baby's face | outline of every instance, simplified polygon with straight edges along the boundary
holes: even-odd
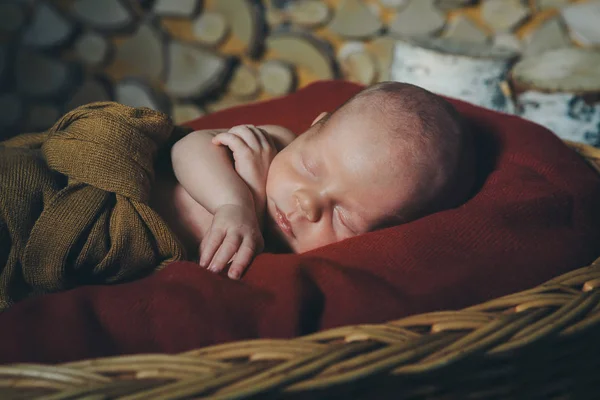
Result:
[[[269,229],[295,252],[304,252],[372,230],[405,205],[412,204],[418,192],[418,177],[402,159],[402,152],[397,149],[382,130],[378,116],[361,113],[335,113],[325,124],[317,123],[276,155],[269,169],[266,188]]]

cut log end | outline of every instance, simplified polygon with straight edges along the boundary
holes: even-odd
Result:
[[[172,96],[182,99],[194,99],[204,97],[223,85],[230,71],[231,64],[228,59],[201,46],[194,44],[171,40],[168,45],[169,56],[168,59],[169,62],[165,87],[166,92]]]
[[[229,29],[225,18],[221,13],[207,11],[203,13],[193,22],[192,29],[195,37],[204,44],[211,46],[216,46],[222,42],[227,36]]]
[[[228,86],[228,91],[237,98],[242,99],[252,99],[256,97],[260,89],[258,78],[256,72],[250,67],[246,65],[239,65],[234,72],[231,80]]]
[[[73,21],[65,17],[59,10],[49,3],[45,2],[41,2],[35,6],[32,20],[23,35],[23,42],[25,45],[42,48],[48,48],[57,47],[68,41],[75,29]]]
[[[309,28],[314,28],[326,24],[329,20],[331,16],[330,10],[327,4],[319,0],[305,0],[303,1],[293,2],[287,7],[289,8],[288,12],[291,22],[297,25]]]
[[[343,37],[351,39],[361,39],[375,36],[380,32],[383,27],[381,20],[373,13],[369,7],[360,0],[342,0],[332,20],[328,26],[332,31]]]
[[[345,77],[350,80],[364,85],[368,85],[374,82],[377,76],[377,65],[374,59],[367,51],[363,43],[359,42],[348,42],[341,47],[338,53],[338,60]]]
[[[196,119],[201,117],[207,113],[197,105],[193,103],[177,103],[173,105],[172,116],[174,123],[179,125]]]
[[[197,0],[180,0],[176,1],[170,0],[154,0],[154,4],[152,8],[154,14],[164,17],[189,18],[195,17],[199,12],[201,8],[201,1]]]
[[[169,98],[163,93],[154,88],[145,80],[137,78],[125,78],[118,82],[115,88],[115,97],[117,102],[133,107],[148,107],[154,110],[170,114],[171,110],[171,104]]]
[[[393,49],[397,39],[387,36],[381,36],[372,41],[369,45],[370,52],[374,57],[377,64],[378,72],[378,81],[386,81],[391,80],[390,73],[393,57]]]
[[[160,29],[154,21],[149,21],[138,26],[134,34],[128,37],[119,45],[116,51],[116,59],[120,64],[122,69],[127,75],[140,76],[153,80],[161,79],[164,75],[165,65],[165,49],[166,35]]]
[[[87,32],[79,37],[74,46],[76,52],[80,60],[85,63],[92,66],[104,66],[109,64],[114,54],[114,49],[111,42],[101,34],[93,32]]]
[[[274,96],[282,96],[294,90],[296,83],[295,75],[293,69],[289,64],[276,60],[272,60],[266,62],[260,66],[259,71],[260,82],[265,92]]]
[[[432,4],[432,0],[422,0],[418,1],[412,1],[403,9],[399,12],[389,26],[390,33],[396,36],[403,37],[425,36],[434,34],[442,30],[445,24],[446,19],[444,14]]]
[[[231,34],[243,44],[245,52],[252,56],[256,55],[261,47],[263,35],[265,31],[264,26],[265,22],[262,14],[254,4],[249,0],[229,0],[225,1],[215,1],[211,10],[224,16],[231,30]]]
[[[535,57],[527,57],[516,64],[511,73],[511,82],[517,91],[532,89],[543,92],[563,92],[583,94],[600,94],[600,57],[600,52],[576,48],[564,48],[545,52]]]
[[[94,0],[76,0],[73,4],[72,9],[74,16],[89,25],[99,30],[111,32],[131,32],[136,26],[137,17],[129,3],[123,0],[104,0],[100,1]]]
[[[334,66],[335,62],[332,54],[314,37],[309,34],[300,32],[288,32],[284,33],[271,34],[267,39],[267,48],[274,53],[275,57],[295,66],[305,68],[318,79],[333,79],[335,76]]]

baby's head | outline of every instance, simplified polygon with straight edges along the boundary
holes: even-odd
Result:
[[[416,86],[397,82],[383,82],[367,88],[352,98],[331,114],[321,113],[309,129],[276,155],[269,169],[266,188],[269,235],[281,239],[295,252],[303,252],[383,227],[409,222],[429,214],[459,205],[468,198],[474,183],[474,163],[472,138],[454,108],[442,98]]]

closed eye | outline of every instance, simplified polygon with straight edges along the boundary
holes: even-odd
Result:
[[[339,222],[350,232],[354,235],[358,235],[357,234],[354,229],[351,228],[342,211],[338,208],[336,208]]]
[[[305,158],[302,158],[302,160],[303,168],[311,175],[316,177],[316,174],[314,166],[309,162],[307,162]]]

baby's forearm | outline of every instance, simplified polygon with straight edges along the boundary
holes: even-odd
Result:
[[[254,207],[254,201],[250,190],[234,169],[229,150],[224,146],[214,145],[211,141],[215,135],[226,130],[206,130],[192,132],[177,142],[171,149],[173,170],[178,181],[190,195],[196,201],[213,215],[220,206],[228,204]]]

